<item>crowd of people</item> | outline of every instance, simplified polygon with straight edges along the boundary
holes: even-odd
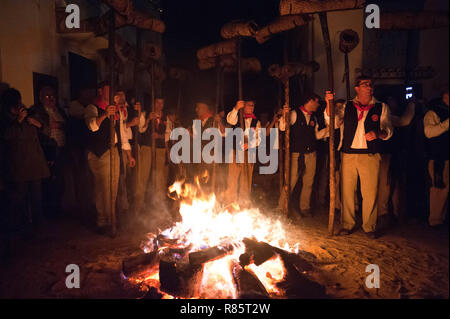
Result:
[[[108,233],[111,226],[111,211],[115,209],[119,225],[123,225],[133,216],[148,214],[148,207],[167,201],[167,187],[178,178],[204,177],[204,170],[216,176],[215,191],[224,204],[252,205],[252,192],[254,165],[246,160],[237,164],[235,152],[230,153],[233,158],[230,164],[173,164],[169,155],[173,142],[170,138],[173,129],[182,126],[176,112],[165,108],[164,97],[155,97],[153,109],[137,100],[134,93],[119,89],[115,90],[113,102],[109,104],[109,86],[103,82],[98,88],[86,87],[80,89],[77,98],[66,108],[59,107],[55,90],[47,85],[39,90],[39,103],[29,107],[23,105],[20,91],[5,86],[0,93],[0,186],[2,242],[8,247],[15,234],[20,233],[32,238],[43,218],[72,214],[88,224],[91,219],[100,235]],[[304,94],[300,104],[275,111],[272,120],[266,112],[258,119],[254,100],[238,101],[231,111],[215,113],[214,104],[207,100],[198,100],[195,106],[196,118],[201,121],[201,130],[216,126],[224,136],[225,127],[237,127],[244,124],[246,137],[252,129],[269,134],[271,128],[280,128],[279,141],[271,146],[283,150],[283,136],[288,119],[290,126],[290,216],[310,217],[317,211],[314,207],[327,206],[329,193],[328,172],[329,108],[333,100],[335,111],[336,209],[340,212],[341,224],[340,235],[347,235],[355,231],[356,212],[362,211],[362,229],[371,238],[377,238],[380,227],[393,221],[402,222],[408,219],[427,216],[429,225],[435,228],[443,227],[448,207],[449,175],[449,94],[446,88],[439,98],[420,102],[412,99],[405,102],[389,96],[384,104],[373,96],[373,80],[367,77],[359,77],[354,85],[355,98],[346,102],[330,92]],[[248,149],[258,148],[262,135],[253,142],[245,139],[241,146],[247,160]],[[204,181],[205,187],[212,191],[210,178]],[[268,185],[267,192],[274,192],[279,188]],[[243,124],[239,124],[239,113],[242,108]],[[195,127],[188,128],[192,136]]]

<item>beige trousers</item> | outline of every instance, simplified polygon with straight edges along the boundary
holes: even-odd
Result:
[[[166,149],[162,148],[156,148],[156,156],[155,171],[154,169],[155,175],[155,186],[154,193],[158,199],[163,199],[167,198],[168,188],[167,184],[168,174],[168,165],[166,165]]]
[[[151,162],[151,147],[143,145],[139,147],[138,158],[137,183],[136,182],[135,199],[134,197],[135,202],[136,212],[142,209],[144,205],[145,194],[146,192],[150,174]]]
[[[378,181],[381,157],[380,154],[349,154],[343,153],[341,166],[342,184],[342,204],[343,208],[341,216],[341,223],[343,228],[350,230],[354,228],[355,224],[355,192],[357,187],[358,175],[360,180],[362,199],[362,213],[363,223],[362,227],[365,232],[372,232],[376,230],[377,212],[378,210],[377,203]]]
[[[111,200],[111,194],[110,154],[110,150],[106,151],[100,158],[90,151],[88,154],[88,161],[89,167],[94,177],[94,182],[95,204],[97,212],[97,226],[100,227],[111,225],[111,214],[112,210],[115,210],[115,204],[117,196],[120,170],[120,165],[119,156],[117,148],[114,148],[113,157],[113,165],[112,188],[113,195]]]
[[[236,163],[236,158],[234,157],[234,162],[229,164],[228,168],[227,189],[225,193],[225,199],[227,203],[237,203],[246,205],[250,203],[251,197],[250,198],[251,191],[253,172],[254,164],[252,163],[244,164],[246,163]],[[245,152],[245,159],[247,159],[247,152]],[[247,165],[248,170],[245,169],[245,165]],[[239,193],[237,192],[239,187]]]
[[[152,181],[148,179],[151,177],[152,163],[152,148],[149,146],[141,145],[139,151],[138,180],[135,198],[137,210],[141,210],[144,206],[145,196],[149,181],[152,186]],[[153,189],[153,194],[159,199],[165,198],[167,191],[168,166],[166,164],[166,153],[164,148],[156,148],[155,179],[155,189]]]
[[[446,186],[444,189],[437,188],[432,186],[430,189],[430,209],[429,222],[430,226],[434,226],[442,224],[444,222],[447,209],[449,192],[449,160],[446,160],[444,169],[443,174],[443,179]],[[429,161],[429,173],[431,177],[434,185],[434,160]]]
[[[302,187],[300,196],[299,201],[299,207],[301,211],[305,211],[310,209],[310,204],[312,189],[313,184],[316,170],[316,152],[311,152],[313,153],[304,154],[304,162],[305,166],[302,177]],[[294,152],[291,155],[291,163],[290,186],[291,194],[298,180],[299,176],[299,169],[298,160],[300,156],[300,153]]]

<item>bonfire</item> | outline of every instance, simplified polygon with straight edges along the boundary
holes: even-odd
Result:
[[[176,182],[169,188],[170,198],[180,201],[179,212],[182,219],[172,227],[158,233],[149,233],[141,244],[142,254],[128,258],[123,261],[123,277],[130,283],[147,292],[146,297],[169,299],[175,298],[226,299],[243,299],[325,297],[324,288],[307,277],[308,273],[313,269],[312,262],[315,256],[299,249],[299,242],[291,246],[287,241],[281,218],[277,219],[266,217],[257,209],[240,210],[238,206],[221,207],[214,194],[206,195],[202,192],[197,179],[197,185],[188,184],[183,181]]]

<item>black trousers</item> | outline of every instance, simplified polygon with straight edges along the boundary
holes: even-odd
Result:
[[[5,226],[3,230],[7,235],[9,235],[16,231],[20,231],[27,230],[28,227],[33,226],[38,226],[42,216],[42,189],[41,180],[35,180],[37,181],[21,182],[13,182],[8,184],[6,193],[7,197],[8,208],[5,212]]]

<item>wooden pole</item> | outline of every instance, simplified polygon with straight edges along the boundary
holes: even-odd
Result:
[[[284,194],[282,206],[283,212],[286,217],[289,212],[290,186],[290,159],[290,114],[284,114],[285,127],[284,146],[284,171],[283,178],[284,176],[283,190]],[[283,79],[285,103],[285,105],[290,106],[290,82],[288,77]],[[288,44],[289,46],[289,33],[284,36],[284,49],[283,51],[284,63],[286,66],[289,61]]]
[[[141,35],[142,33],[140,28],[136,28],[136,57],[134,69],[133,80],[134,84],[135,100],[135,104],[140,102],[140,91],[138,88],[139,83],[138,82],[138,72],[141,55]],[[139,159],[139,145],[138,143],[140,134],[139,131],[139,126],[134,126],[133,129],[134,142],[133,147],[133,152],[135,160],[134,177],[134,189],[137,190],[139,181],[140,162]],[[140,118],[140,111],[138,114],[138,118]],[[143,102],[140,106],[142,107]]]
[[[216,67],[216,96],[215,115],[219,114],[218,113],[219,107],[221,96],[220,98],[221,88],[221,71],[219,62],[217,62]],[[216,162],[214,161],[213,163],[211,180],[212,190],[213,194],[215,192],[216,178]],[[219,123],[217,123],[214,119],[214,127],[219,127]]]
[[[242,57],[241,46],[242,40],[239,36],[236,40],[237,42],[236,48],[237,52],[238,82],[238,99],[241,100],[243,99],[242,84]],[[244,158],[243,173],[247,178],[249,190],[250,193],[251,189],[251,183],[249,175],[248,160],[248,155],[247,158],[245,156],[245,151],[244,153]],[[243,131],[245,132],[245,123],[243,117],[243,109],[240,109],[239,113],[239,117],[240,125]],[[246,139],[245,138],[245,133],[244,136],[244,144]],[[237,160],[237,153],[236,155],[236,162]],[[248,154],[248,150],[247,153]]]
[[[156,131],[155,132],[156,124],[156,119],[152,119],[152,130],[151,128],[152,136],[152,150],[151,148],[152,153],[151,154],[152,158],[151,169],[151,173],[152,189],[155,190],[156,188],[156,178],[155,174],[156,170],[155,171],[156,163],[156,140],[154,136]],[[155,66],[154,62],[152,62],[151,69],[151,111],[155,113]]]
[[[283,153],[284,143],[282,143],[281,134],[278,135],[279,155],[279,181],[280,195],[280,199],[284,189],[283,191],[284,183],[284,158]],[[282,102],[282,98],[283,90],[282,83],[279,81],[277,81],[278,87],[278,104],[279,108],[283,108]],[[278,121],[277,124],[278,126]]]
[[[110,119],[110,207],[111,229],[111,236],[114,237],[116,236],[116,215],[114,201],[114,191],[113,187],[114,173],[114,160],[115,160],[113,155],[115,146],[115,123],[114,116],[111,116]],[[115,78],[114,69],[115,47],[115,15],[113,10],[111,8],[110,12],[109,31],[108,37],[109,53],[109,66],[110,84],[109,101],[109,105],[114,103]]]
[[[328,231],[329,235],[333,235],[334,226],[335,206],[335,161],[334,138],[335,111],[334,106],[334,101],[332,100],[330,101],[329,110],[330,121],[329,128],[329,161],[330,165],[329,169],[330,185],[330,194],[329,217]],[[330,90],[334,93],[334,79],[331,46],[328,28],[327,17],[327,12],[320,12],[319,15],[326,52],[328,71],[328,85]]]
[[[346,91],[346,95],[347,100],[350,100],[351,96],[350,89],[349,70],[349,66],[348,53],[346,52],[344,53],[345,65],[345,73]]]
[[[284,192],[283,213],[287,216],[289,212],[290,183],[290,113],[285,113],[284,116],[285,125],[284,148],[284,188],[283,186]],[[284,81],[285,105],[289,106],[290,102],[289,79],[287,77]]]

